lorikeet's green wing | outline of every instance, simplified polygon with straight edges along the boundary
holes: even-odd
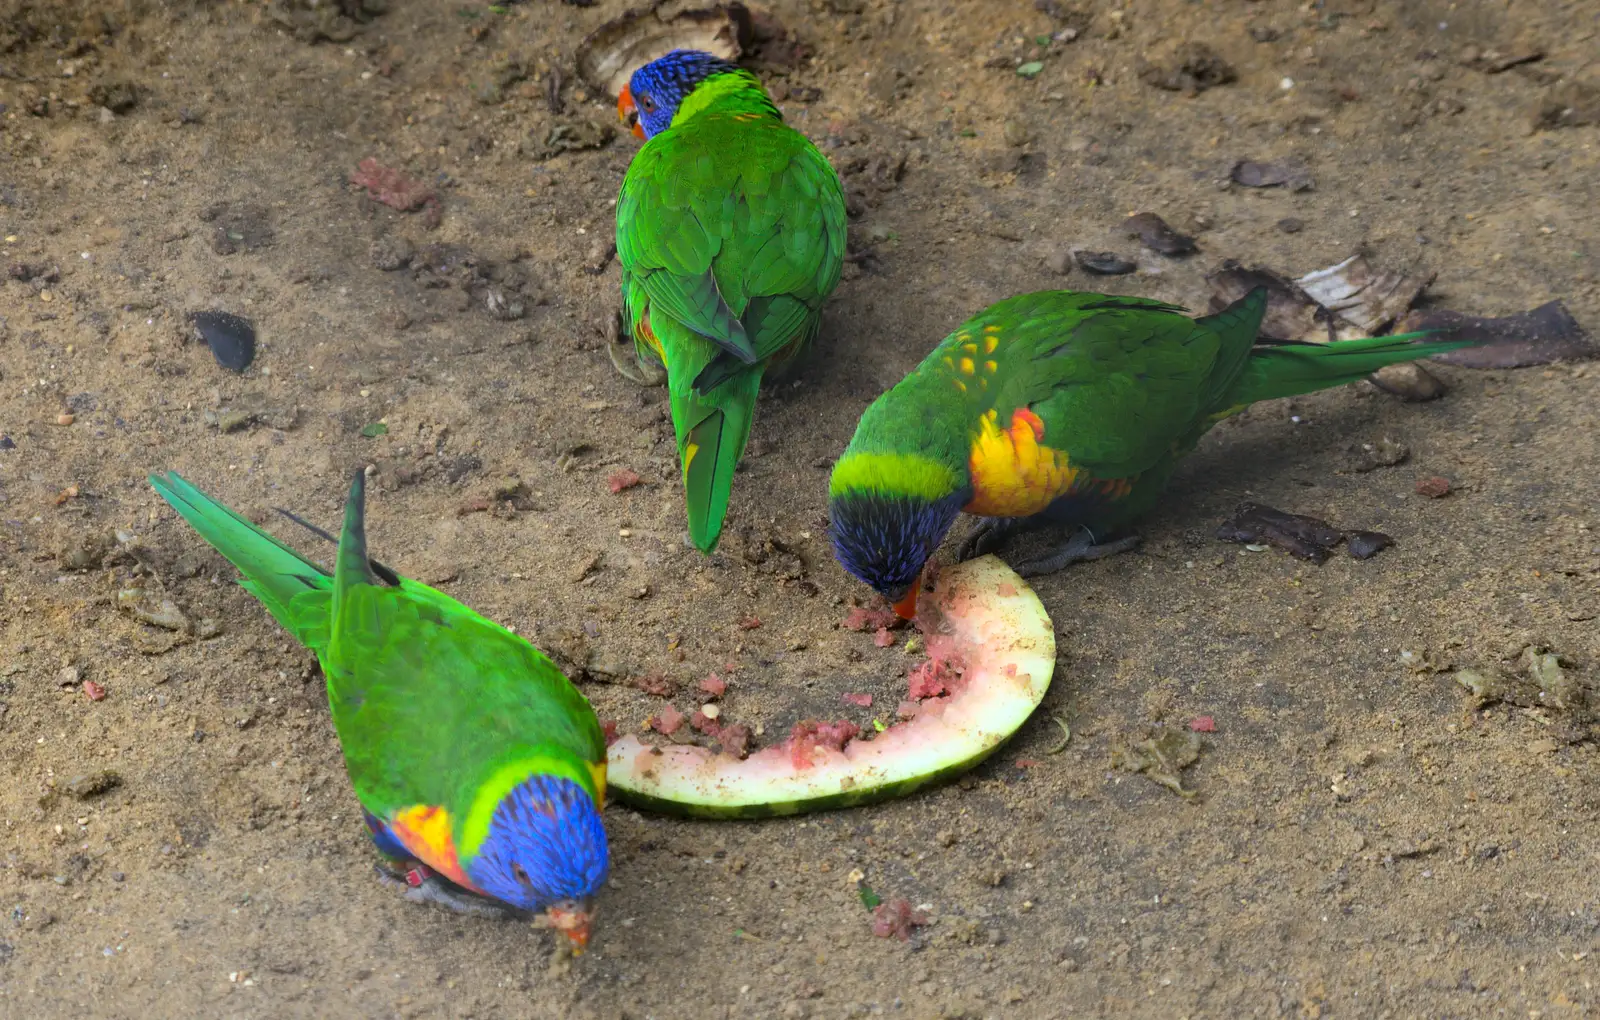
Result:
[[[839,279],[845,248],[844,205],[837,174],[809,141],[774,116],[709,112],[655,137],[633,158],[619,197],[617,241],[630,320],[636,327],[645,314],[670,316],[744,362],[763,360],[805,334]]]
[[[988,386],[995,394],[991,405],[1003,429],[1019,407],[1032,411],[1042,426],[1041,443],[1062,451],[1075,468],[1101,480],[1134,477],[1172,454],[1174,443],[1194,429],[1215,394],[1232,381],[1254,338],[1254,324],[1245,317],[1228,323],[1229,334],[1220,333],[1208,320],[1193,320],[1166,304],[1152,300],[1049,291],[1000,302],[963,329],[979,346],[980,352],[993,338],[995,351],[978,358],[977,375],[993,364]]]
[[[324,663],[334,724],[340,736],[353,786],[366,809],[381,818],[415,805],[443,806],[458,822],[468,814],[481,788],[507,756],[523,759],[542,746],[564,751],[592,763],[604,763],[604,737],[589,703],[545,656],[524,640],[459,603],[423,585],[384,586],[369,568],[361,519],[363,480],[359,475],[353,485],[336,565],[332,633]],[[596,773],[570,776],[599,795]]]
[[[262,602],[274,618],[303,644],[321,656],[327,646],[330,597],[333,586],[332,575],[295,552],[234,511],[216,502],[174,472],[149,476],[153,487],[206,541],[244,574],[241,585]]]

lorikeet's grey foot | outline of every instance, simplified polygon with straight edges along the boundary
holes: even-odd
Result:
[[[387,871],[380,866],[376,869],[383,884],[403,887],[402,897],[411,902],[437,905],[461,914],[494,919],[504,919],[509,916],[509,911],[480,896],[459,889],[420,864],[415,864],[402,877]]]
[[[982,518],[964,539],[957,550],[957,559],[961,562],[992,552],[1025,527],[1026,518]]]
[[[1091,561],[1131,550],[1141,542],[1141,536],[1130,535],[1120,539],[1103,543],[1096,543],[1093,535],[1086,529],[1081,529],[1073,538],[1054,552],[1014,567],[1020,577],[1033,577],[1053,573],[1075,563]]]
[[[644,388],[649,388],[662,385],[666,382],[667,374],[664,366],[644,363],[638,356],[637,350],[630,335],[622,330],[620,317],[613,316],[606,333],[608,355],[616,371],[630,381]]]

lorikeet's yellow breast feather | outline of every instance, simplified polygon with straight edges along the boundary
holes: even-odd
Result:
[[[1066,453],[1042,444],[1045,434],[1044,422],[1028,408],[1017,408],[1006,428],[999,427],[997,410],[991,408],[980,417],[972,442],[969,466],[975,496],[965,508],[966,512],[986,516],[1028,516],[1042,511],[1057,498],[1071,491],[1079,475]]]
[[[1042,419],[1029,408],[1016,408],[1007,427],[1000,428],[997,409],[990,409],[981,416],[972,440],[969,469],[975,496],[963,509],[973,515],[1019,517],[1040,513],[1059,497],[1089,492],[1100,498],[1119,499],[1130,493],[1133,484],[1127,479],[1094,479],[1072,463],[1067,452],[1044,444],[1046,428]]]

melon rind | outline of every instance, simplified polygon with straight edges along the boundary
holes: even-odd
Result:
[[[787,743],[758,751],[742,760],[692,745],[649,746],[632,733],[617,740],[608,750],[608,786],[623,803],[663,813],[713,818],[759,818],[849,807],[902,796],[929,784],[954,777],[982,762],[1026,722],[1048,691],[1055,661],[1055,638],[1050,619],[1033,590],[998,557],[985,556],[942,570],[933,595],[924,595],[918,621],[935,634],[948,635],[965,667],[965,683],[955,696],[928,703],[915,719],[897,724],[867,740],[850,741],[842,752],[818,747],[808,768],[795,767]]]

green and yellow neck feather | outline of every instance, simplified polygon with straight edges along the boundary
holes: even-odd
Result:
[[[919,498],[931,503],[945,498],[967,485],[967,480],[945,464],[918,454],[899,452],[847,452],[834,465],[830,481],[830,499],[850,493],[866,491]]]
[[[546,753],[536,752],[507,761],[496,768],[476,790],[471,805],[459,824],[457,851],[462,859],[471,859],[488,836],[493,818],[502,800],[516,788],[535,775],[553,775],[572,780],[588,792],[599,808],[604,806],[606,767],[605,761],[593,764],[552,748]]]
[[[670,125],[675,128],[696,117],[709,112],[739,112],[782,119],[781,113],[767,95],[756,77],[748,71],[741,69],[712,75],[701,82],[680,104]]]

